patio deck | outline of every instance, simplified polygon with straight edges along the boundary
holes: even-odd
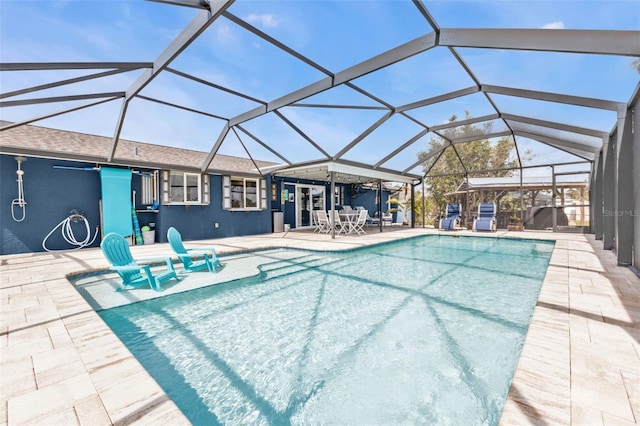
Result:
[[[135,423],[189,424],[181,412],[80,295],[66,277],[70,274],[107,268],[107,263],[98,248],[78,251],[0,256],[0,382],[1,388],[0,425],[42,424],[121,425]],[[480,234],[459,230],[458,235],[509,236],[557,240],[502,416],[501,425],[539,424],[610,425],[638,424],[640,419],[640,279],[627,268],[617,266],[614,254],[601,248],[602,244],[589,235],[499,231],[493,234]],[[397,227],[361,236],[339,236],[332,240],[330,236],[304,232],[293,232],[190,242],[190,246],[214,246],[220,254],[265,247],[288,247],[333,250],[345,249],[418,235],[439,232],[432,229]],[[131,247],[135,256],[151,256],[171,253],[168,244]]]

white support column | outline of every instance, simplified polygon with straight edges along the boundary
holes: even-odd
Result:
[[[632,140],[635,149],[633,149],[633,170],[632,174],[634,206],[633,215],[633,221],[634,225],[633,234],[633,256],[632,263],[636,270],[640,269],[640,126],[637,124],[640,123],[640,98],[637,97],[634,105],[632,105],[630,116],[633,117]]]
[[[617,176],[615,196],[616,201],[615,224],[615,247],[619,265],[631,265],[633,256],[634,228],[634,184],[638,183],[637,173],[634,174],[632,120],[631,110],[625,109],[618,112],[618,123],[616,135],[617,155]]]
[[[551,170],[552,168],[552,224],[553,232],[558,232],[557,225],[557,197],[556,178],[555,169],[552,165]]]
[[[594,163],[593,162],[592,173],[592,179],[590,187],[590,217],[591,231],[595,236],[596,240],[603,240],[603,154],[602,150]]]
[[[379,226],[379,230],[381,233],[383,229],[382,210],[382,180],[378,180],[378,210]]]
[[[615,248],[615,211],[616,207],[615,202],[616,183],[617,177],[616,169],[617,165],[616,144],[616,134],[614,133],[603,147],[604,158],[603,165],[603,248],[607,250],[611,250]]]
[[[331,171],[330,176],[331,181],[330,182],[331,200],[330,204],[331,208],[330,219],[331,229],[331,233],[332,239],[335,239],[335,182],[335,172]]]
[[[412,227],[410,228],[415,228],[415,186],[413,182],[411,184],[411,210],[410,208],[411,216],[411,222],[408,224]]]

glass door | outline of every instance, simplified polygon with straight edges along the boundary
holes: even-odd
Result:
[[[314,225],[313,220],[313,210],[325,210],[325,189],[323,186],[301,185],[296,185],[296,228],[310,227]]]

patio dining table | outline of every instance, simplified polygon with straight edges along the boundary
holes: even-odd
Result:
[[[338,213],[340,218],[347,227],[348,228],[346,234],[350,234],[354,231],[355,227],[356,226],[354,226],[357,221],[358,215],[359,213],[356,211],[352,212],[340,212]]]

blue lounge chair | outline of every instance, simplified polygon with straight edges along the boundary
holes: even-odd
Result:
[[[447,208],[446,217],[440,220],[439,225],[439,229],[444,230],[455,230],[456,226],[459,225],[461,214],[461,204],[457,203],[449,204],[448,203]]]
[[[216,255],[215,249],[211,248],[186,249],[183,243],[181,235],[174,227],[169,227],[167,234],[167,238],[172,249],[178,257],[186,271],[198,271],[206,268],[211,272],[217,272],[216,268],[223,267]]]
[[[481,203],[478,207],[478,217],[474,221],[473,226],[473,230],[480,231],[496,231],[497,227],[496,216],[496,203]]]
[[[119,234],[115,233],[109,233],[104,238],[101,244],[101,248],[104,255],[111,265],[110,269],[118,273],[122,280],[119,290],[129,289],[142,286],[148,284],[154,291],[161,291],[161,284],[166,281],[173,278],[178,279],[173,263],[170,257],[164,257],[133,259],[130,251],[129,242]],[[166,270],[154,274],[151,270],[151,264],[165,262],[166,266]],[[138,262],[146,262],[143,264]]]

